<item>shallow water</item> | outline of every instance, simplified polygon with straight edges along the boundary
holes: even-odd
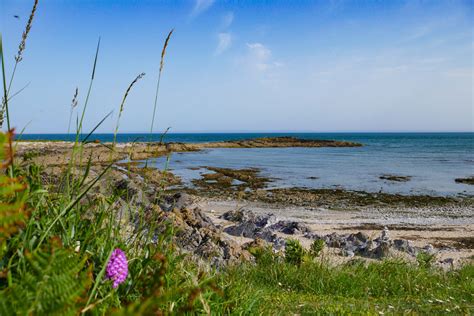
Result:
[[[459,134],[334,134],[330,135],[312,134],[298,135],[307,138],[330,138],[361,142],[365,146],[350,148],[289,148],[211,149],[199,152],[181,153],[173,154],[168,167],[187,182],[208,170],[191,170],[190,168],[205,166],[213,166],[231,168],[260,168],[262,176],[274,178],[271,187],[295,187],[322,188],[341,187],[346,189],[376,192],[380,191],[393,193],[412,194],[453,195],[462,193],[470,195],[474,194],[474,186],[465,184],[454,183],[454,179],[474,175],[474,133]],[[395,182],[378,179],[383,173],[413,177],[407,182]],[[163,169],[165,158],[154,159],[156,165]]]
[[[242,168],[255,167],[261,169],[262,176],[276,178],[270,185],[276,187],[297,187],[320,188],[340,187],[353,190],[410,194],[453,195],[462,193],[474,196],[474,186],[455,183],[454,178],[474,176],[474,133],[292,133],[222,133],[218,134],[203,133],[199,134],[167,134],[164,140],[170,142],[205,142],[244,139],[268,136],[272,137],[285,135],[308,139],[329,139],[353,141],[363,143],[364,147],[344,148],[293,148],[211,149],[199,152],[177,153],[172,155],[169,167],[187,182],[207,170],[192,170],[188,169],[203,166],[212,166],[232,168]],[[35,135],[22,135],[23,139],[67,140],[70,136],[62,134],[39,134]],[[146,134],[118,134],[118,142],[149,140],[150,136]],[[405,183],[385,181],[378,178],[384,174],[411,176],[411,180]],[[96,134],[91,138],[106,141],[112,140],[113,134]],[[155,164],[161,168],[165,166],[165,158],[154,159]],[[154,134],[151,139],[158,141],[162,135]]]

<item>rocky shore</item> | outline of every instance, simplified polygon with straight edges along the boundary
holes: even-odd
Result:
[[[183,251],[214,265],[235,264],[243,260],[252,260],[251,250],[257,247],[271,247],[276,251],[284,251],[287,239],[298,239],[306,249],[316,240],[323,240],[325,245],[324,256],[336,265],[355,257],[365,260],[377,260],[394,257],[414,261],[421,252],[434,257],[437,264],[445,268],[456,266],[473,259],[474,251],[474,226],[472,200],[459,200],[452,198],[430,201],[428,197],[409,199],[405,197],[391,197],[393,203],[378,200],[376,196],[363,199],[364,203],[355,203],[328,192],[320,198],[328,204],[318,204],[315,191],[311,193],[315,200],[308,200],[305,194],[297,200],[283,202],[268,202],[257,197],[261,189],[252,190],[252,199],[230,197],[225,195],[209,197],[197,192],[185,192],[181,190],[167,190],[166,186],[173,184],[156,169],[133,168],[129,170],[115,168],[107,181],[113,181],[113,187],[127,193],[119,204],[127,206],[127,212],[121,212],[122,224],[130,228],[126,230],[132,236],[137,209],[144,208],[160,213],[160,219],[177,227],[175,238],[176,243]],[[341,196],[356,194],[352,192],[339,192]],[[332,200],[336,208],[326,207],[331,205]],[[157,201],[156,192],[161,192]]]
[[[111,151],[112,143],[102,143],[98,141],[93,141],[88,143],[84,146],[83,153],[90,158],[93,164],[103,164],[107,163],[111,160],[115,161],[127,159],[132,160],[141,160],[150,158],[163,156],[173,152],[188,152],[197,151],[210,148],[272,148],[295,147],[360,147],[362,144],[344,141],[326,140],[312,140],[300,139],[292,137],[271,137],[234,141],[213,142],[197,143],[184,143],[170,142],[164,143],[158,142],[148,143],[144,142],[122,143],[116,144],[115,149]],[[50,166],[67,164],[73,144],[72,142],[58,141],[53,142],[47,141],[21,141],[15,143],[17,156],[21,158],[32,159],[37,163]]]
[[[201,179],[196,179],[191,187],[175,187],[181,180],[169,172],[165,172],[152,168],[143,168],[134,160],[165,155],[172,151],[189,151],[215,147],[237,148],[265,146],[285,147],[358,146],[358,144],[341,142],[296,140],[291,138],[278,138],[247,141],[197,144],[119,144],[113,152],[103,144],[87,144],[83,151],[83,157],[90,157],[88,180],[94,179],[110,161],[114,161],[110,172],[94,188],[88,198],[93,199],[112,192],[119,197],[111,211],[118,212],[123,233],[133,237],[138,213],[160,214],[159,220],[177,227],[175,240],[180,249],[217,266],[252,259],[250,248],[271,246],[275,251],[284,251],[287,239],[298,239],[307,249],[314,240],[322,240],[325,245],[324,256],[335,263],[342,262],[358,257],[364,260],[377,260],[388,257],[399,257],[413,261],[420,252],[435,256],[438,264],[445,267],[454,266],[473,259],[474,249],[474,196],[442,197],[349,191],[341,189],[266,188],[271,179],[260,177],[257,169],[236,170],[206,166]],[[43,184],[56,186],[69,161],[72,144],[60,142],[19,142],[17,146],[17,155],[21,164],[35,163],[40,166]],[[406,181],[388,175],[386,181]],[[79,168],[77,174],[85,172]]]

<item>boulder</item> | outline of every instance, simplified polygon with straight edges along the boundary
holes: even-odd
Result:
[[[287,234],[291,234],[289,235],[308,233],[310,230],[306,225],[299,222],[291,221],[280,221],[275,224],[272,225],[268,228]]]

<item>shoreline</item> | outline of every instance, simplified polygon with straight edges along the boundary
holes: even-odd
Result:
[[[91,157],[90,179],[98,174],[111,159],[115,162],[108,178],[118,182],[124,179],[134,182],[139,191],[151,185],[157,190],[164,190],[165,195],[184,192],[189,195],[194,202],[186,207],[198,207],[204,215],[209,217],[215,226],[225,228],[233,224],[220,218],[225,212],[246,209],[261,216],[267,216],[271,214],[284,221],[292,221],[308,227],[313,234],[322,236],[332,234],[344,235],[362,233],[375,239],[386,226],[392,237],[407,241],[417,247],[425,247],[429,245],[438,249],[439,260],[452,259],[456,264],[474,258],[474,196],[447,197],[423,195],[408,195],[354,191],[340,189],[266,188],[269,179],[261,178],[256,169],[235,170],[208,166],[207,168],[214,173],[194,182],[194,187],[175,188],[182,181],[170,171],[164,172],[154,168],[143,168],[138,166],[144,158],[164,156],[171,151],[189,151],[197,149],[188,145],[153,144],[117,144],[115,153],[111,154],[110,150],[100,144],[89,144],[84,147],[84,154]],[[23,163],[36,163],[43,166],[43,177],[53,185],[69,161],[71,144],[52,142],[19,143],[17,154]],[[301,234],[284,234],[276,232],[279,238],[297,238],[304,246],[308,247],[312,240]],[[252,239],[229,235],[225,232],[220,232],[224,237],[232,240],[241,246]],[[347,260],[346,256],[337,253],[330,255],[338,260]],[[128,157],[128,163],[119,162]],[[234,179],[241,182],[237,185],[233,184]]]
[[[470,261],[474,258],[474,216],[471,209],[466,208],[464,216],[456,218],[429,215],[420,210],[406,209],[389,209],[367,208],[363,210],[344,211],[321,208],[311,209],[299,206],[281,206],[260,202],[204,198],[195,196],[194,205],[203,211],[215,224],[224,227],[229,227],[234,223],[221,219],[226,212],[240,210],[250,211],[258,216],[274,216],[282,221],[294,222],[308,228],[311,233],[318,236],[325,236],[333,234],[346,235],[362,233],[372,239],[376,239],[384,229],[388,229],[391,238],[405,241],[414,247],[425,248],[433,248],[439,263],[452,260],[457,265]],[[302,233],[298,232],[294,234],[277,234],[282,238],[298,239],[304,247],[309,248],[312,240]],[[350,259],[339,251],[341,249],[332,249],[331,260],[338,262]],[[241,245],[251,242],[253,238],[247,238],[225,234],[231,239]],[[409,257],[398,254],[403,258],[410,259]]]

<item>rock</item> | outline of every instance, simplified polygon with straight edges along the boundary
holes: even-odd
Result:
[[[393,246],[396,250],[404,252],[413,254],[415,251],[414,247],[411,246],[408,240],[399,239],[395,239],[393,242]]]
[[[342,253],[343,255],[348,257],[350,258],[354,257],[355,254],[354,253],[352,250],[349,250],[343,249]]]
[[[433,254],[435,253],[435,249],[434,248],[431,244],[427,244],[424,248],[423,246],[423,250],[427,253],[429,254]]]
[[[381,242],[380,242],[378,246],[370,252],[371,256],[378,259],[381,259],[386,257],[389,256],[390,252],[390,243],[385,241]]]
[[[174,209],[175,208],[181,209],[191,205],[192,203],[192,197],[185,193],[176,193],[176,194],[169,196],[164,196],[161,200],[159,204],[162,209],[166,211],[170,211]]]
[[[235,236],[241,236],[249,238],[255,238],[256,236],[257,227],[255,223],[248,221],[246,221],[233,226],[227,227],[223,230],[230,235]]]
[[[315,240],[324,239],[324,236],[322,236],[312,232],[308,232],[304,234],[304,237],[308,239]]]
[[[173,196],[174,200],[174,207],[180,209],[187,206],[191,205],[193,203],[192,199],[190,195],[186,193],[178,193]]]
[[[229,221],[236,222],[255,222],[257,221],[257,217],[252,211],[244,209],[240,209],[238,210],[231,210],[221,215],[221,218]]]
[[[193,208],[183,207],[179,209],[175,207],[171,211],[163,212],[163,216],[162,221],[172,222],[173,226],[177,227],[177,231],[174,236],[175,241],[179,248],[207,260],[216,266],[221,266],[229,262],[236,262],[243,259],[246,260],[250,259],[250,254],[236,243],[221,233],[219,228],[214,224],[210,218],[206,216],[202,210],[198,208]],[[159,230],[156,234],[160,234]]]
[[[117,193],[122,193],[121,195],[124,197],[128,196],[131,197],[137,193],[138,189],[138,188],[130,179],[126,178],[119,180],[115,183],[115,188],[114,188]]]
[[[445,259],[440,261],[441,264],[445,264],[451,266],[451,268],[454,264],[454,261],[456,261],[452,258],[445,258]]]
[[[393,242],[394,248],[395,248],[400,251],[404,251],[406,252],[409,246],[409,242],[407,240],[399,239],[395,239]]]
[[[266,228],[262,229],[261,229],[256,232],[255,236],[269,242],[273,242],[276,240],[277,236],[270,230]]]
[[[273,249],[278,250],[284,249],[286,246],[286,239],[280,237],[276,237],[273,241]]]
[[[379,179],[384,180],[396,182],[407,182],[412,178],[411,176],[395,175],[387,174],[385,174],[381,176],[380,175]]]
[[[293,235],[295,234],[308,233],[310,230],[306,225],[299,222],[291,221],[280,221],[275,224],[270,226],[269,228],[283,233]]]
[[[253,241],[246,243],[242,246],[244,250],[245,249],[248,250],[252,248],[257,249],[262,249],[266,247],[267,245],[267,244],[264,240],[259,238],[255,238]]]
[[[385,226],[381,234],[381,239],[387,241],[389,240],[389,232],[387,227]]]
[[[273,214],[268,214],[268,215],[260,217],[260,218],[258,221],[257,226],[262,227],[270,227],[278,223],[279,221],[278,217]]]
[[[331,233],[333,234],[326,235],[324,238],[325,241],[328,247],[340,248],[345,242],[343,238],[336,233]]]
[[[455,181],[456,183],[460,183],[465,184],[474,185],[474,176],[470,176],[472,177],[460,178],[456,178]]]
[[[361,245],[367,243],[367,242],[369,239],[369,237],[365,234],[361,232],[359,232],[355,234],[350,234],[346,239],[346,241],[349,241],[357,245]]]

